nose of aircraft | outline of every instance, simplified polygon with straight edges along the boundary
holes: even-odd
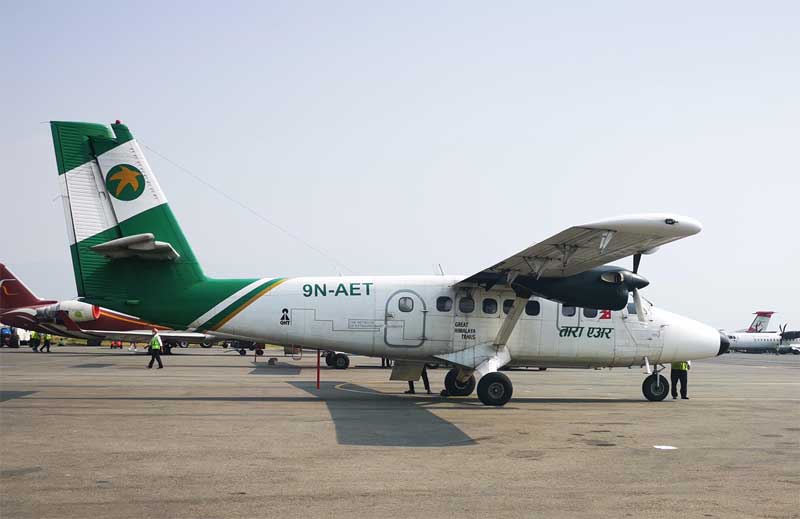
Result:
[[[724,353],[730,345],[727,337],[721,335],[719,331],[712,327],[685,317],[658,308],[657,314],[664,324],[663,334],[664,344],[662,359],[668,362],[709,358]]]
[[[720,343],[719,350],[717,356],[724,354],[728,352],[730,347],[730,341],[727,336],[721,333],[720,334]]]

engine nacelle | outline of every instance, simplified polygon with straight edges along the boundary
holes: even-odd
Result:
[[[630,291],[647,286],[647,280],[637,274],[619,267],[604,266],[564,278],[543,278],[537,279],[529,277],[522,279],[517,278],[516,283],[536,294],[551,300],[558,301],[567,306],[572,306],[598,309],[621,310],[627,305]]]
[[[51,321],[55,321],[59,318],[59,313],[62,313],[74,322],[79,323],[97,320],[100,316],[100,308],[95,305],[93,305],[79,301],[70,300],[54,304],[37,310],[37,318],[42,320]]]

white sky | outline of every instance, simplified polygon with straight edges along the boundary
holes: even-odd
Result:
[[[49,129],[44,120],[108,122],[122,118],[137,138],[328,253],[359,274],[428,274],[440,262],[447,273],[471,274],[566,227],[618,214],[664,211],[686,214],[704,222],[704,232],[644,258],[641,271],[652,283],[643,293],[658,305],[718,327],[745,328],[756,309],[778,310],[771,329],[784,322],[800,329],[799,225],[800,155],[800,4],[793,2],[570,2],[568,6],[529,2],[190,2],[57,2],[11,2],[0,5],[1,100],[0,152],[0,258],[42,297],[69,298],[75,293]],[[147,155],[197,255],[208,273],[216,276],[337,274],[335,264],[238,208],[159,157]]]

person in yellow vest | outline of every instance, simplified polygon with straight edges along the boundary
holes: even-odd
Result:
[[[35,352],[37,351],[40,343],[39,333],[35,331],[32,331],[30,335],[29,342],[29,347]]]
[[[688,372],[691,367],[690,361],[681,361],[671,363],[671,384],[672,386],[671,391],[673,400],[677,398],[677,385],[679,381],[681,385],[680,395],[682,399],[689,399],[687,394]]]
[[[41,334],[41,340],[42,344],[40,349],[37,351],[42,352],[46,349],[49,354],[52,340],[52,335],[48,333],[43,333],[45,334]]]
[[[160,337],[156,328],[152,328],[152,336],[149,345],[151,358],[147,369],[152,369],[154,361],[158,361],[158,369],[162,369],[163,365],[160,356],[162,345],[162,341]]]

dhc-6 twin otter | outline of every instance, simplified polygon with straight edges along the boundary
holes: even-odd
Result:
[[[467,397],[477,388],[478,397],[485,405],[502,406],[512,397],[513,385],[501,368],[520,366],[585,368],[645,366],[649,374],[641,387],[647,400],[662,400],[668,393],[668,382],[659,372],[667,362],[711,357],[728,351],[728,339],[713,328],[653,306],[638,294],[649,282],[637,272],[641,257],[665,244],[700,232],[697,221],[676,215],[654,214],[615,218],[570,228],[470,276],[373,276],[224,279],[206,278],[141,150],[129,129],[118,121],[112,125],[72,122],[51,122],[52,132],[78,293],[82,300],[171,328],[246,340],[392,358],[416,379],[425,362],[445,363],[452,367],[444,379],[447,394]],[[633,255],[633,270],[605,264]]]

